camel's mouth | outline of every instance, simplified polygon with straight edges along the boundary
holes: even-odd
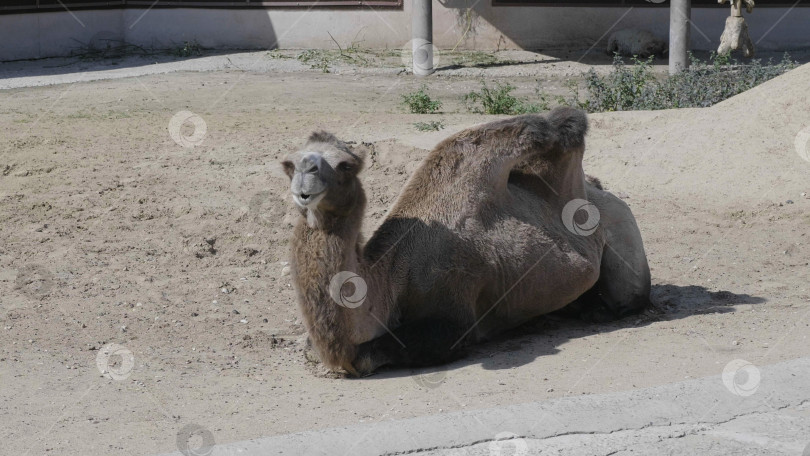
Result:
[[[312,208],[316,207],[321,200],[325,195],[325,191],[315,194],[308,194],[304,193],[297,195],[293,195],[293,199],[295,203],[299,206],[303,208]]]

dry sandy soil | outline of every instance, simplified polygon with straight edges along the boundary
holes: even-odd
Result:
[[[449,113],[433,116],[405,114],[399,96],[420,84],[407,75],[247,73],[233,70],[165,74],[0,92],[0,401],[0,435],[4,454],[147,454],[176,450],[190,424],[206,429],[217,443],[317,428],[532,401],[561,396],[626,390],[717,374],[734,358],[762,365],[809,355],[810,165],[796,150],[810,135],[810,66],[805,66],[710,109],[594,114],[584,166],[631,206],[642,230],[652,270],[654,306],[643,314],[604,325],[544,317],[493,342],[476,347],[466,359],[433,371],[389,370],[361,380],[337,378],[305,360],[299,340],[304,332],[285,265],[295,213],[277,162],[318,126],[333,131],[347,141],[372,142],[376,153],[363,176],[369,199],[365,232],[372,233],[408,177],[433,144],[458,129],[495,118],[469,114],[458,108],[459,96],[479,83],[474,77],[432,77],[425,80]],[[208,127],[201,145],[181,147],[168,134],[169,119],[181,109],[197,113]],[[435,134],[418,132],[412,122],[442,118],[448,128]],[[124,348],[107,363],[105,376],[96,364],[112,342]],[[534,78],[510,81],[528,88]]]

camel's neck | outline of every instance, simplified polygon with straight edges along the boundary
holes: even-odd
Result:
[[[299,304],[309,332],[309,336],[325,365],[333,369],[339,367],[350,370],[355,348],[352,342],[354,334],[352,308],[339,305],[330,294],[330,281],[339,273],[344,271],[353,272],[362,276],[359,263],[359,238],[366,197],[360,188],[357,203],[350,210],[340,216],[327,213],[319,215],[320,223],[314,227],[310,226],[304,216],[298,221],[292,241],[292,256],[293,278],[299,297]]]
[[[556,193],[554,196],[558,197],[563,204],[574,199],[586,199],[585,180],[585,176],[582,167],[582,162],[583,152],[577,151],[566,154],[556,161],[551,163],[548,168],[543,177],[551,187],[555,189]]]

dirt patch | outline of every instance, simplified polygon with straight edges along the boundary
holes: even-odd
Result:
[[[469,357],[438,371],[389,370],[362,380],[337,379],[304,358],[301,325],[287,267],[288,241],[296,213],[286,194],[288,184],[276,163],[316,128],[326,128],[348,141],[371,143],[371,162],[363,177],[369,201],[364,232],[371,234],[430,145],[461,128],[494,118],[464,113],[452,102],[479,82],[475,76],[424,79],[449,112],[436,116],[407,115],[399,105],[400,95],[422,83],[404,75],[320,74],[256,74],[233,71],[171,74],[0,92],[0,124],[4,125],[0,186],[0,359],[2,435],[10,453],[147,454],[177,449],[178,433],[193,425],[209,431],[217,443],[279,433],[575,395],[631,389],[720,373],[728,362],[739,357],[758,365],[809,355],[808,225],[810,165],[795,152],[794,138],[810,121],[806,66],[751,95],[704,110],[594,114],[585,168],[622,196],[638,217],[652,267],[654,308],[644,314],[601,326],[547,317],[496,341],[473,348]],[[171,117],[183,109],[198,114],[208,126],[203,141],[189,148],[175,142],[167,130]],[[135,363],[109,362],[117,380],[97,369],[98,354],[112,353],[111,343],[124,361],[130,352]],[[417,120],[442,118],[448,127],[437,133],[420,133],[411,126]],[[509,80],[527,92],[538,83],[532,78]]]

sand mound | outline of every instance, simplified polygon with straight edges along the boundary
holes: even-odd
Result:
[[[693,199],[701,204],[728,206],[780,202],[799,197],[800,193],[810,191],[806,177],[810,171],[810,163],[797,154],[796,137],[802,129],[810,128],[810,85],[805,84],[810,76],[810,65],[806,65],[708,109],[688,109],[647,112],[604,113],[591,116],[593,126],[586,162],[590,169],[598,170],[612,187],[630,191],[650,188],[680,199]]]

